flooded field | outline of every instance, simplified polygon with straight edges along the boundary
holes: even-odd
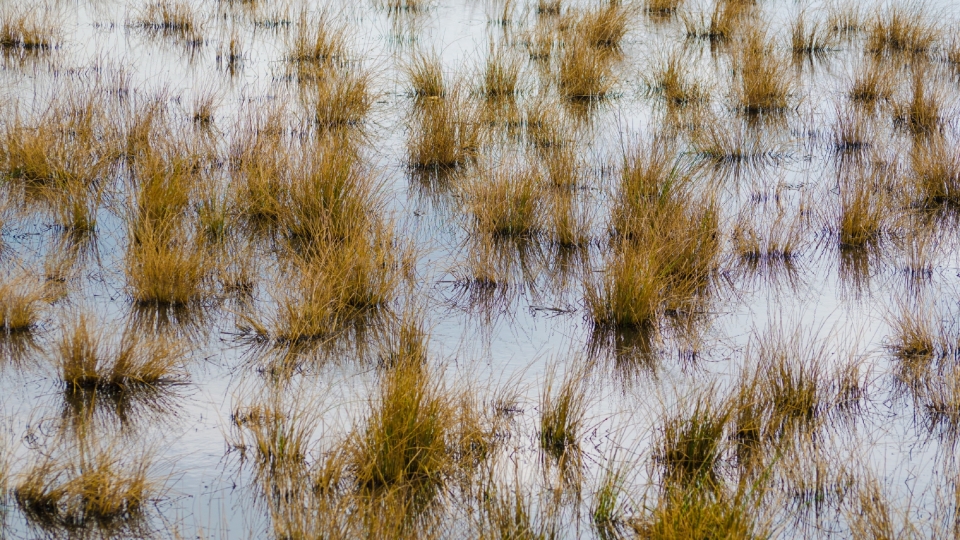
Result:
[[[285,0],[5,0],[0,15],[0,538],[949,538],[960,534],[960,233],[960,9],[951,2],[755,0]]]

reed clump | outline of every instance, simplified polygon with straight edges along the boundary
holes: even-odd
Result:
[[[313,101],[316,122],[320,128],[327,130],[360,126],[372,107],[374,97],[371,91],[370,74],[356,67],[351,69],[329,69],[318,76],[311,86],[313,91],[307,97]]]
[[[145,391],[180,382],[183,377],[180,370],[181,352],[174,344],[157,339],[148,339],[134,332],[125,332],[116,348],[104,345],[102,333],[93,327],[94,323],[87,316],[80,316],[72,326],[64,329],[58,348],[59,377],[68,392],[87,391],[95,390],[101,392],[111,394]]]
[[[848,92],[849,98],[856,103],[862,104],[872,108],[879,102],[889,101],[893,94],[892,84],[895,80],[895,75],[886,63],[874,60],[868,62],[860,67]]]
[[[556,460],[569,458],[575,462],[579,459],[580,441],[584,431],[588,401],[587,397],[588,387],[588,376],[582,368],[573,368],[565,376],[559,387],[555,389],[555,374],[551,372],[546,378],[540,400],[539,440],[541,448]]]
[[[519,91],[521,65],[518,60],[507,53],[502,49],[491,50],[486,60],[482,75],[482,94],[489,100],[508,100],[514,98]]]
[[[194,305],[208,295],[207,280],[211,267],[207,254],[189,239],[173,239],[169,227],[150,228],[139,231],[139,237],[132,237],[125,260],[125,270],[130,297],[140,306],[169,307],[180,307]]]
[[[885,225],[889,213],[884,194],[872,189],[870,181],[874,179],[868,176],[841,188],[839,214],[835,225],[840,246],[849,249],[860,249],[878,245],[884,233]]]
[[[878,53],[893,53],[926,54],[934,45],[939,37],[940,32],[936,25],[929,20],[925,13],[918,9],[912,9],[900,6],[893,6],[885,13],[877,13],[867,27],[867,39],[866,48],[869,52]]]
[[[412,94],[419,100],[441,98],[445,97],[446,89],[441,58],[436,54],[428,54],[420,53],[415,54],[411,62],[405,66],[405,73],[410,85]]]
[[[561,52],[557,76],[557,83],[560,94],[566,99],[576,101],[587,101],[603,99],[611,89],[614,82],[609,60],[583,44],[577,42],[575,37],[573,41],[567,43]]]
[[[456,418],[453,406],[443,389],[435,380],[427,367],[421,363],[402,362],[382,376],[378,400],[374,403],[365,428],[357,432],[351,445],[349,463],[359,487],[366,489],[379,489],[400,486],[439,484],[452,468],[452,457],[447,448],[447,438],[454,428],[452,421]]]
[[[628,11],[617,3],[610,3],[609,5],[593,10],[589,10],[580,14],[573,23],[569,23],[585,44],[591,47],[601,49],[619,49],[623,38],[627,33],[629,18]]]
[[[699,396],[690,410],[664,420],[658,438],[654,459],[663,468],[664,484],[670,486],[680,486],[701,485],[709,488],[717,483],[723,449],[724,435],[729,415],[729,411],[710,402],[708,397]]]
[[[796,83],[786,62],[775,53],[766,36],[761,31],[753,31],[747,34],[736,58],[737,80],[736,93],[740,109],[750,115],[760,114],[764,115],[780,113],[789,109],[791,95],[794,91]]]
[[[135,24],[140,27],[150,31],[192,39],[200,39],[200,26],[197,20],[197,16],[192,7],[189,3],[177,0],[160,0],[156,2],[147,4],[136,17]]]
[[[795,59],[812,58],[821,56],[830,50],[832,43],[830,33],[818,22],[812,23],[808,22],[806,12],[801,12],[791,25],[791,49]]]
[[[148,454],[125,460],[118,448],[108,447],[88,450],[82,449],[66,463],[60,463],[49,457],[40,458],[31,465],[25,474],[20,477],[14,489],[14,499],[30,520],[42,524],[73,528],[96,525],[111,531],[113,527],[141,520],[145,514],[146,506],[156,487],[149,474],[152,462]]]
[[[931,90],[928,82],[924,80],[922,71],[918,70],[913,74],[912,91],[911,96],[908,102],[895,104],[895,121],[915,135],[923,135],[936,132],[940,127],[943,121],[943,94],[935,88]]]
[[[922,144],[913,145],[910,157],[913,184],[917,194],[918,202],[922,207],[933,208],[945,206],[954,207],[960,206],[960,155],[941,139],[935,138]]]
[[[642,519],[631,520],[631,527],[640,537],[661,540],[678,540],[684,538],[739,538],[743,539],[764,538],[770,534],[758,521],[757,515],[758,507],[746,493],[739,489],[736,493],[716,492],[693,487],[688,489],[673,490],[661,496],[656,505]]]
[[[50,23],[50,13],[41,13],[36,10],[22,10],[4,9],[0,14],[0,50],[6,53],[17,51],[32,53],[44,52],[53,49],[57,42],[57,34],[56,27]]]
[[[42,295],[38,290],[30,286],[22,279],[14,279],[0,285],[0,332],[6,335],[29,333],[34,329],[40,320]]]
[[[310,21],[303,12],[287,46],[287,59],[308,73],[312,70],[322,69],[340,64],[346,59],[347,42],[346,31],[344,27],[335,25],[329,16],[323,15],[316,21]]]
[[[474,227],[477,232],[495,237],[508,238],[529,238],[542,232],[545,213],[541,174],[537,169],[531,166],[526,167],[503,164],[488,173],[482,173],[476,182],[472,183],[468,191],[468,208],[474,219]]]
[[[483,125],[480,110],[462,96],[460,92],[451,91],[449,95],[442,99],[426,101],[421,111],[415,116],[408,141],[408,159],[411,167],[422,170],[445,171],[460,168],[475,161],[479,153],[484,137]]]
[[[690,72],[687,67],[690,62],[680,54],[673,53],[655,70],[650,86],[653,91],[663,97],[668,105],[681,107],[692,104],[703,103],[709,100],[709,94],[700,82],[692,80]]]

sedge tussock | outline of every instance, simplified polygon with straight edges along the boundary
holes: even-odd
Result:
[[[287,46],[287,60],[306,70],[334,66],[344,61],[347,48],[347,35],[346,28],[334,24],[331,17],[324,15],[316,21],[309,20],[305,12],[301,14],[299,22],[296,26],[296,31],[292,33]]]
[[[873,53],[894,53],[925,54],[932,48],[939,38],[940,31],[936,24],[932,22],[922,10],[915,7],[894,6],[884,13],[877,13],[867,27],[866,50]]]
[[[489,172],[482,172],[476,182],[471,183],[467,191],[468,209],[474,220],[474,228],[478,233],[503,238],[512,238],[529,237],[539,234],[543,229],[544,210],[542,180],[539,170],[531,166],[521,167],[502,163]]]
[[[435,53],[415,53],[413,58],[404,68],[405,74],[410,84],[411,92],[418,100],[436,98],[443,98],[446,94],[446,84],[444,78],[442,61],[439,55]]]
[[[832,41],[829,33],[819,21],[813,23],[809,22],[805,11],[801,11],[791,24],[791,49],[795,59],[813,58],[821,56],[830,50],[832,46]]]
[[[774,268],[781,265],[789,267],[799,253],[802,246],[803,232],[802,221],[796,217],[789,219],[781,210],[772,222],[762,227],[757,227],[753,220],[745,216],[741,216],[734,225],[731,237],[734,252],[742,263],[753,269],[764,268]],[[765,235],[762,231],[768,231]]]
[[[125,270],[129,294],[138,305],[157,307],[180,307],[196,304],[207,295],[206,281],[208,276],[210,259],[190,238],[171,239],[173,235],[169,228],[148,226],[141,229],[130,235],[130,243],[125,259]]]
[[[565,375],[557,389],[555,370],[548,373],[544,383],[540,398],[539,443],[541,448],[552,458],[575,464],[580,462],[580,442],[584,432],[588,403],[589,379],[588,374],[583,367],[573,366]]]
[[[483,70],[481,80],[482,94],[489,100],[508,100],[514,98],[519,90],[521,64],[517,58],[509,54],[502,48],[491,49],[487,57]]]
[[[562,4],[562,0],[537,0],[537,3],[535,11],[539,16],[555,16],[561,14]]]
[[[923,207],[932,208],[943,206],[960,207],[960,154],[947,143],[939,138],[933,138],[921,144],[913,145],[910,156],[911,170],[911,177],[919,204]]]
[[[848,185],[841,186],[839,211],[836,220],[835,228],[840,246],[847,249],[861,249],[877,246],[884,234],[887,217],[889,213],[886,198],[882,191],[872,189],[870,180],[875,179],[868,175],[855,181]]]
[[[748,115],[764,115],[780,113],[788,109],[796,83],[787,63],[775,52],[767,37],[760,31],[756,30],[747,34],[736,57],[737,82],[736,89],[736,96],[740,109]]]
[[[895,122],[904,127],[911,133],[915,135],[924,135],[936,132],[940,127],[943,121],[944,103],[943,93],[938,89],[932,87],[924,78],[922,70],[916,70],[913,75],[911,96],[908,102],[895,103]]]
[[[863,29],[864,23],[864,18],[859,5],[851,2],[832,4],[828,10],[827,28],[836,35],[847,37],[851,36]]]
[[[862,104],[872,109],[877,102],[889,101],[893,94],[892,84],[896,79],[894,73],[887,63],[875,60],[871,60],[861,65],[848,92],[848,96],[853,102]]]
[[[8,8],[0,11],[0,50],[7,54],[16,51],[32,53],[49,51],[56,46],[58,39],[56,26],[51,23],[52,14],[35,10],[24,10],[16,11]]]
[[[313,436],[316,429],[317,418],[313,404],[305,403],[292,406],[284,400],[280,392],[270,391],[267,395],[256,399],[252,402],[236,407],[231,416],[231,427],[236,430],[236,438],[231,445],[246,458],[248,452],[252,454],[260,480],[285,489],[292,489],[303,473],[309,453]]]
[[[760,507],[754,496],[739,490],[735,493],[717,492],[693,487],[689,489],[672,490],[661,496],[654,506],[640,518],[631,521],[631,527],[640,537],[658,540],[677,540],[687,538],[736,538],[743,539],[766,538],[771,534],[758,517]]]
[[[371,406],[371,412],[365,427],[359,429],[353,436],[349,461],[358,485],[366,489],[388,488],[406,485],[435,485],[442,482],[452,466],[452,455],[448,452],[447,439],[453,428],[452,421],[456,418],[453,404],[428,367],[422,364],[415,363],[396,366],[383,374],[377,399]]]
[[[661,65],[657,67],[649,85],[654,93],[663,97],[667,104],[671,106],[681,107],[692,104],[708,102],[709,94],[700,82],[692,79],[688,66],[690,61],[680,53],[675,52],[670,55]]]
[[[776,159],[777,153],[772,149],[764,145],[763,138],[754,130],[749,130],[747,126],[731,127],[714,118],[706,120],[696,127],[692,135],[692,141],[695,152],[704,162],[716,168],[729,166],[736,167],[751,165],[758,165]]]
[[[202,41],[202,30],[197,19],[197,15],[192,6],[187,2],[176,0],[159,0],[159,1],[147,4],[136,16],[134,25],[149,31],[182,38],[192,41]]]
[[[230,197],[230,205],[249,229],[253,231],[265,230],[276,226],[285,214],[284,203],[287,199],[289,187],[284,176],[294,165],[283,140],[279,137],[255,133],[251,138],[238,141],[231,152],[235,167],[232,177]]]
[[[557,84],[560,95],[569,100],[578,101],[603,99],[609,92],[613,84],[613,77],[609,60],[583,44],[574,41],[566,43],[561,52],[559,65],[557,73]]]
[[[661,467],[665,485],[682,487],[700,484],[708,487],[717,483],[723,449],[724,435],[730,412],[724,407],[711,402],[708,391],[696,396],[692,404],[687,404],[675,415],[664,418],[655,444],[654,461]]]
[[[13,279],[0,285],[0,331],[7,336],[14,334],[29,333],[35,328],[40,320],[42,295],[39,290],[31,287],[25,279]]]
[[[594,526],[601,538],[619,538],[624,530],[626,521],[626,508],[629,503],[629,495],[626,485],[628,470],[626,462],[618,464],[611,462],[606,465],[598,487],[594,493],[591,509],[591,517]]]
[[[410,166],[416,169],[442,171],[459,168],[473,162],[478,155],[484,135],[480,109],[465,99],[460,92],[451,91],[449,96],[441,100],[428,100],[414,120],[408,142],[408,158]]]
[[[140,390],[149,390],[181,381],[183,377],[180,368],[182,353],[174,344],[157,339],[150,339],[133,332],[125,332],[116,348],[103,344],[102,332],[95,328],[95,324],[88,316],[82,315],[69,327],[65,327],[58,348],[58,366],[60,379],[68,392],[97,391],[109,394],[131,393]]]
[[[875,130],[869,121],[855,109],[838,109],[836,122],[833,131],[833,145],[836,152],[848,154],[860,152],[871,146],[871,135]]]
[[[685,0],[646,0],[645,7],[646,12],[651,15],[661,17],[670,16],[677,12],[683,4]]]
[[[315,121],[320,128],[328,130],[358,126],[363,123],[374,102],[374,96],[371,92],[370,74],[355,66],[351,68],[331,69],[319,75],[306,91],[308,100],[313,103]]]
[[[561,249],[573,249],[586,247],[591,239],[592,222],[588,206],[576,198],[576,193],[568,189],[561,188],[553,191],[550,197],[551,202],[550,217],[550,227],[554,241]]]
[[[524,112],[525,139],[535,148],[545,150],[557,148],[566,145],[568,138],[567,127],[563,117],[555,105],[542,100],[538,100],[528,105]]]
[[[732,39],[738,30],[747,10],[747,6],[739,2],[716,2],[712,11],[708,14],[701,12],[698,18],[689,13],[683,13],[680,18],[684,26],[686,36],[691,39],[707,40],[713,43],[721,43]]]
[[[64,463],[48,456],[37,458],[17,481],[13,492],[17,503],[31,521],[40,524],[72,528],[96,525],[108,531],[140,521],[144,516],[147,503],[156,491],[156,483],[149,477],[153,459],[149,454],[133,455],[119,447],[119,443],[102,443],[103,447],[79,450],[78,455],[70,457]],[[129,534],[134,532],[124,529]]]
[[[583,43],[591,47],[602,49],[619,49],[623,38],[627,32],[627,27],[629,20],[629,13],[617,3],[610,3],[609,5],[593,10],[586,11],[579,15],[572,25]]]

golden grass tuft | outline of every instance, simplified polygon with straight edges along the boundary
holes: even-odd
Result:
[[[655,447],[654,459],[663,469],[664,485],[669,486],[687,486],[700,484],[711,488],[718,480],[720,463],[722,458],[724,435],[730,411],[709,401],[709,397],[699,395],[689,411],[681,411],[677,415],[664,419]]]
[[[0,285],[0,331],[7,335],[31,332],[39,322],[40,314],[40,303],[43,297],[39,291],[31,287],[22,279],[14,279]]]
[[[308,99],[312,100],[316,122],[323,129],[334,129],[359,126],[364,120],[371,108],[375,97],[371,92],[370,74],[358,68],[352,69],[335,69],[325,70],[312,85],[312,93],[308,94]]]
[[[960,154],[947,143],[939,138],[932,138],[924,143],[914,145],[910,153],[911,177],[920,206],[931,208],[943,206],[960,207]]]
[[[448,436],[454,430],[453,421],[456,417],[453,405],[427,367],[420,362],[400,363],[383,374],[378,399],[374,402],[365,428],[356,432],[350,447],[350,463],[358,485],[366,489],[377,489],[408,485],[430,485],[440,483],[451,468],[452,459],[447,447]]]
[[[715,492],[694,487],[689,489],[673,490],[661,496],[656,505],[641,518],[631,521],[631,527],[639,537],[655,540],[677,540],[689,538],[734,538],[743,539],[766,538],[771,534],[758,521],[757,513],[760,507],[745,493],[739,490],[735,493]]]
[[[809,58],[821,56],[832,48],[831,36],[822,24],[818,22],[812,23],[808,22],[806,12],[801,11],[797,18],[791,23],[791,49],[795,59]]]
[[[606,6],[592,10],[588,10],[580,14],[572,24],[574,30],[585,45],[600,49],[619,49],[623,38],[627,32],[627,26],[630,20],[628,11],[617,3],[611,3]]]
[[[30,53],[50,51],[57,45],[57,31],[51,20],[53,14],[46,12],[42,13],[37,10],[13,10],[8,8],[0,11],[0,49],[7,53],[18,50]]]
[[[160,0],[147,4],[136,16],[135,25],[150,31],[184,38],[193,41],[202,40],[200,24],[197,20],[197,15],[190,3],[179,0]]]
[[[541,448],[554,459],[577,463],[580,457],[580,442],[584,432],[588,400],[588,376],[583,367],[574,367],[566,373],[559,387],[555,389],[555,372],[547,373],[540,399],[539,443]]]
[[[692,104],[708,102],[709,94],[700,82],[692,80],[691,74],[688,68],[689,60],[679,53],[673,53],[656,69],[649,85],[654,92],[662,96],[668,105],[680,107]]]
[[[895,53],[926,54],[936,43],[940,35],[940,30],[927,16],[921,9],[901,6],[893,6],[885,13],[877,13],[867,27],[866,50],[873,53]]]
[[[414,119],[408,141],[409,165],[415,169],[441,171],[459,168],[473,162],[478,155],[484,136],[481,112],[477,107],[464,98],[460,92],[453,91],[443,100],[428,100]]]
[[[893,95],[892,85],[895,80],[895,74],[886,63],[874,60],[868,62],[860,67],[848,92],[849,98],[856,103],[862,104],[872,108],[878,101],[888,101]]]
[[[588,46],[575,42],[568,42],[561,52],[559,65],[557,73],[557,84],[560,95],[569,100],[579,101],[584,100],[599,100],[604,98],[612,88],[613,82],[613,76],[610,66],[609,60],[593,51]]]
[[[889,213],[884,194],[880,192],[873,190],[869,181],[873,178],[867,177],[856,180],[853,185],[841,186],[839,214],[835,225],[840,246],[849,249],[860,249],[875,246],[880,242],[884,233],[885,225]]]
[[[149,390],[178,382],[183,379],[180,371],[181,353],[177,347],[165,341],[143,337],[135,332],[125,332],[115,349],[104,345],[102,332],[94,327],[94,322],[82,314],[70,327],[65,327],[58,348],[58,359],[59,377],[68,392],[87,391],[95,390],[106,393],[128,393],[140,390]]]
[[[316,21],[309,20],[304,11],[301,15],[295,31],[291,36],[287,48],[287,59],[305,69],[329,67],[341,63],[345,60],[347,45],[346,28],[333,24],[331,16],[323,15]]]
[[[508,164],[496,165],[492,171],[481,173],[478,179],[470,184],[467,192],[468,208],[474,219],[474,228],[478,233],[507,238],[531,237],[542,232],[545,209],[541,173],[534,167]]]
[[[670,16],[677,12],[683,4],[685,0],[646,0],[644,8],[648,14],[661,17]]]
[[[772,45],[761,31],[755,30],[746,35],[735,60],[737,75],[736,95],[740,109],[749,115],[762,114],[774,114],[786,111],[790,105],[790,100],[795,88],[796,82],[786,62],[774,52]]]
[[[941,127],[943,121],[944,103],[944,96],[937,88],[930,88],[929,83],[924,79],[922,71],[918,69],[914,72],[913,76],[911,97],[908,102],[895,104],[895,122],[916,135],[923,135],[935,132]]]
[[[206,284],[211,262],[205,252],[188,238],[171,239],[173,232],[167,227],[160,226],[156,228],[150,226],[131,234],[125,261],[125,270],[129,294],[136,303],[142,306],[164,307],[178,307],[194,305],[207,295]]]
[[[518,94],[521,68],[521,63],[514,57],[501,48],[492,49],[487,57],[482,74],[482,93],[489,100],[495,100],[512,99]]]
[[[124,460],[122,449],[109,446],[90,450],[82,449],[64,465],[47,456],[37,459],[18,480],[13,492],[17,503],[31,521],[46,525],[73,527],[95,524],[106,528],[143,519],[148,501],[156,487],[148,476],[152,461],[149,455],[134,456]]]
[[[443,98],[446,94],[446,85],[444,79],[442,61],[439,55],[435,53],[431,54],[417,53],[413,58],[404,68],[405,74],[410,84],[412,94],[418,99]]]

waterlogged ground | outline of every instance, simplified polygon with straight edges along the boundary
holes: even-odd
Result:
[[[733,38],[726,43],[689,36],[684,19],[698,25],[715,11],[713,3],[686,1],[675,14],[652,15],[641,1],[626,2],[627,32],[609,62],[611,87],[603,99],[570,102],[558,95],[550,60],[531,58],[528,45],[540,29],[559,26],[562,16],[538,12],[536,1],[438,0],[418,9],[391,9],[372,0],[345,3],[200,1],[189,3],[198,29],[190,36],[140,26],[146,3],[93,0],[35,3],[7,0],[0,11],[35,14],[55,31],[55,47],[42,50],[10,49],[1,63],[2,129],[37,120],[58,98],[94,95],[110,125],[125,126],[135,104],[159,99],[172,134],[222,156],[249,135],[249,118],[285,102],[288,126],[312,125],[288,59],[289,44],[302,24],[343,26],[351,61],[370,73],[371,110],[354,130],[363,165],[382,188],[375,210],[394,231],[396,247],[411,261],[389,304],[396,318],[416,311],[429,333],[429,365],[452,392],[469,390],[485,412],[505,416],[491,459],[497,484],[526,494],[533,524],[562,538],[642,534],[665,484],[656,449],[666,419],[710,394],[722,401],[769,344],[816,360],[824,398],[817,427],[791,451],[786,441],[772,441],[757,533],[780,537],[869,537],[877,532],[857,520],[870,500],[885,508],[890,531],[908,536],[939,537],[953,534],[958,514],[956,443],[960,388],[954,385],[960,267],[955,209],[930,210],[917,204],[911,150],[939,140],[956,156],[959,79],[947,57],[960,17],[951,2],[928,2],[921,12],[940,34],[932,48],[907,58],[888,54],[892,94],[871,113],[854,108],[848,94],[857,73],[876,56],[866,51],[866,31],[832,32],[832,17],[842,6],[828,3],[760,0],[748,15],[766,34],[795,84],[786,110],[756,119],[737,109]],[[213,175],[227,204],[225,234],[233,239],[214,257],[213,274],[244,268],[248,294],[238,295],[217,275],[201,305],[171,314],[136,307],[125,271],[133,194],[119,167],[94,202],[96,234],[80,248],[71,248],[54,211],[17,193],[15,173],[4,170],[1,279],[40,292],[39,314],[28,344],[7,332],[0,369],[4,490],[0,503],[3,539],[82,535],[235,538],[281,536],[282,504],[267,494],[238,414],[258,403],[279,403],[287,418],[309,418],[307,463],[318,464],[363,424],[377,398],[391,325],[312,351],[297,351],[292,372],[275,373],[278,343],[251,330],[251,321],[272,321],[299,277],[270,243],[250,240],[229,207],[230,175],[227,167]],[[670,140],[679,166],[691,173],[697,193],[711,192],[719,209],[721,256],[694,316],[666,313],[647,339],[605,341],[596,334],[583,285],[601,277],[612,252],[610,222],[626,151],[649,147],[657,133]],[[509,115],[542,101],[562,120],[562,138],[579,162],[575,199],[589,219],[589,242],[571,256],[542,234],[529,241],[495,284],[477,281],[477,248],[466,185],[509,160],[539,162]],[[494,112],[478,158],[439,181],[410,168],[409,149],[418,106],[405,70],[419,51],[439,53],[449,85],[459,80],[467,101],[482,107],[481,72],[494,47],[518,58],[522,67],[515,105]],[[148,463],[152,488],[134,527],[43,523],[17,503],[17,486],[43,459],[66,460],[63,448],[97,443],[126,463]],[[123,334],[163,335],[183,353],[177,383],[143,400],[79,404],[69,398],[57,366],[63,333],[84,316],[102,333],[103,348],[118,347]],[[576,483],[565,479],[540,446],[544,393],[552,376],[554,392],[568,372],[588,378]],[[885,207],[881,238],[863,254],[841,249],[837,231],[844,175],[881,179]],[[926,375],[911,378],[895,353],[903,314],[931,321],[941,357]],[[656,71],[674,52],[709,95],[695,112],[673,110],[654,89]],[[895,123],[896,109],[914,96],[914,71],[942,104],[934,135],[921,136]],[[481,535],[474,516],[451,494],[430,511],[442,516],[430,531],[445,538]],[[613,533],[593,526],[598,491],[608,470],[625,470]],[[800,12],[831,36],[826,50],[798,57],[791,53],[790,26]],[[837,147],[837,134],[848,115],[866,120],[858,148]],[[753,257],[741,248],[747,222],[765,247],[789,237],[789,255],[772,248]],[[905,3],[855,3],[865,27],[877,16]],[[711,128],[730,154],[711,161],[703,134]],[[735,451],[724,449],[719,476],[739,479]],[[196,104],[212,95],[212,122],[195,121]],[[563,11],[595,9],[599,4],[563,2]],[[186,221],[195,220],[200,207],[191,203]]]

